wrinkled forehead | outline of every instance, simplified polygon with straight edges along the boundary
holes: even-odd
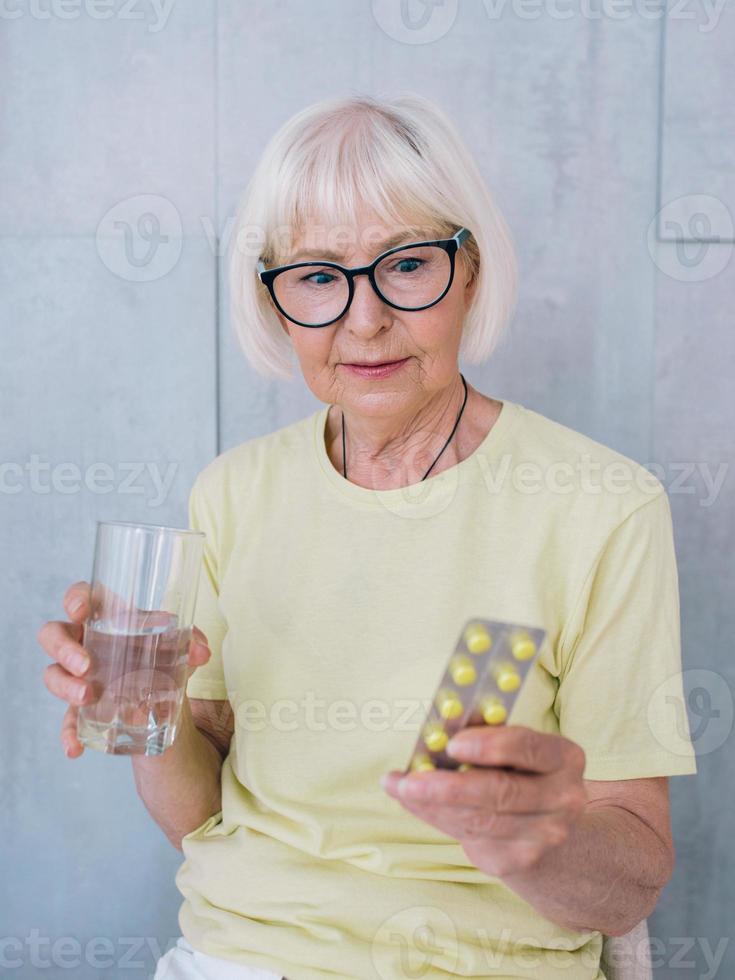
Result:
[[[403,216],[391,222],[374,215],[357,221],[335,222],[322,217],[312,217],[296,226],[285,227],[276,248],[285,261],[296,261],[305,257],[312,256],[348,263],[356,263],[370,260],[382,252],[399,245],[422,240],[431,240],[441,236],[441,230],[437,227]]]

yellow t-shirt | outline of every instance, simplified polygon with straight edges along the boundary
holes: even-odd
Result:
[[[474,977],[599,980],[600,931],[571,931],[547,920],[501,881],[473,867],[459,843],[407,811],[379,787],[382,772],[405,768],[430,700],[463,624],[472,616],[543,626],[549,635],[508,720],[577,741],[586,752],[586,779],[607,780],[697,773],[682,693],[677,574],[668,497],[661,483],[638,463],[517,403],[508,400],[481,446],[459,464],[406,488],[374,491],[346,481],[329,460],[323,439],[328,405],[308,417],[222,453],[197,475],[190,498],[190,524],[206,532],[206,557],[195,620],[209,638],[213,657],[189,678],[189,696],[232,701],[236,729],[222,771],[222,810],[182,839],[184,860],[175,880],[184,897],[178,920],[186,940],[205,953],[266,968],[296,980]]]

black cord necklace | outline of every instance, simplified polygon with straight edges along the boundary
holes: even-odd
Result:
[[[468,394],[467,385],[463,375],[459,373],[464,387],[464,397],[463,402],[452,431],[441,450],[427,471],[421,481],[425,480],[431,471],[451,440],[457,428],[466,404]],[[343,475],[346,479],[347,475],[346,466],[346,449],[344,414],[342,411],[342,439],[343,461]]]

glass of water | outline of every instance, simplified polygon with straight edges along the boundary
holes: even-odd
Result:
[[[78,709],[78,739],[87,747],[113,754],[160,755],[174,742],[187,683],[187,660],[205,536],[203,532],[148,524],[106,521],[98,522],[91,585],[92,612],[85,623],[82,642],[91,660],[85,679],[92,689],[92,701]]]

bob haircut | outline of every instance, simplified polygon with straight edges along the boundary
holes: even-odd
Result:
[[[488,359],[511,316],[516,300],[517,264],[510,234],[470,153],[451,121],[435,103],[421,96],[407,92],[388,100],[362,95],[324,100],[306,107],[287,120],[268,142],[238,206],[230,244],[229,275],[231,313],[237,341],[254,370],[267,377],[294,378],[292,345],[279,320],[266,287],[260,282],[256,268],[259,257],[267,267],[288,263],[292,250],[283,239],[284,231],[291,241],[315,220],[329,229],[353,228],[360,207],[370,208],[385,225],[436,233],[430,237],[451,237],[463,225],[473,232],[457,255],[478,281],[464,323],[458,355],[470,364]]]

